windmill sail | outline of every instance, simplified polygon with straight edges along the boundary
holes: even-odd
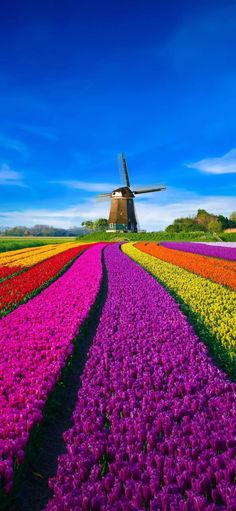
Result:
[[[111,197],[111,193],[102,193],[104,194],[100,194],[96,196],[96,201],[99,202],[104,202],[110,199]]]
[[[139,194],[155,192],[164,190],[167,189],[163,186],[158,186],[160,187],[154,187],[146,188],[135,190],[133,190],[133,192],[135,195]]]
[[[118,158],[119,158],[119,167],[121,179],[122,183],[124,180],[126,186],[130,188],[130,182],[128,173],[128,169],[126,160],[123,154],[120,154]]]

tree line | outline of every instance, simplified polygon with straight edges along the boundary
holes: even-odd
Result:
[[[37,224],[32,227],[22,226],[17,226],[10,228],[0,228],[0,235],[3,236],[15,237],[15,236],[19,237],[23,237],[27,236],[32,237],[61,237],[74,236],[78,236],[82,234],[85,234],[89,231],[81,227],[74,227],[69,229],[57,228],[52,226]]]
[[[226,229],[236,228],[236,211],[232,212],[229,217],[229,218],[222,215],[216,215],[209,213],[203,209],[198,209],[197,214],[192,217],[184,217],[175,219],[172,224],[167,227],[165,231],[170,233],[202,231],[209,232],[213,232],[218,234],[222,232]]]
[[[22,226],[18,226],[11,228],[0,227],[0,236],[16,236],[23,237],[27,236],[44,237],[57,237],[78,236],[95,232],[105,231],[109,228],[108,220],[104,218],[99,218],[94,221],[90,220],[86,220],[81,223],[81,227],[73,227],[68,229],[58,228],[51,226],[40,224],[38,224],[32,227]],[[198,209],[197,214],[192,217],[183,217],[175,219],[172,224],[167,227],[164,231],[169,233],[190,232],[199,231],[219,233],[223,232],[225,229],[236,228],[236,211],[232,212],[229,217],[229,218],[222,215],[216,215],[209,213],[203,209]]]
[[[0,227],[0,236],[19,237],[31,236],[36,237],[56,237],[79,236],[82,234],[87,234],[94,231],[105,231],[108,227],[108,219],[101,218],[94,221],[83,221],[80,227],[73,227],[68,229],[60,228],[55,227],[42,224],[37,224],[32,227],[22,226],[17,226],[10,228]]]

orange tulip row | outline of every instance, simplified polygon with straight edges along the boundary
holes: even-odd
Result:
[[[149,243],[140,242],[133,245],[140,250],[148,254],[167,262],[209,279],[215,282],[229,287],[234,290],[236,290],[236,262],[233,262],[215,258],[191,253],[187,252],[177,251],[160,246],[153,242]]]

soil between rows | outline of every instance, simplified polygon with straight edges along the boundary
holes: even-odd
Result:
[[[46,404],[44,411],[44,418],[41,424],[34,427],[26,453],[25,463],[19,467],[15,477],[14,488],[10,495],[3,496],[0,501],[0,511],[40,511],[44,509],[52,495],[48,487],[48,479],[56,474],[58,456],[66,451],[66,446],[62,436],[63,432],[72,427],[72,414],[76,406],[78,390],[81,386],[81,375],[87,360],[89,350],[91,346],[99,323],[102,310],[106,300],[108,289],[108,281],[104,258],[104,253],[102,253],[103,276],[98,297],[87,319],[82,326],[79,334],[74,343],[74,350],[60,379]]]

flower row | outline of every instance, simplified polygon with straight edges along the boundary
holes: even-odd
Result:
[[[16,251],[12,256],[11,252],[3,254],[2,258],[0,258],[0,278],[1,280],[20,272],[27,268],[32,266],[53,256],[61,253],[71,248],[78,246],[78,243],[73,243],[69,242],[71,243],[49,245],[32,248],[25,249],[24,252],[20,250]]]
[[[4,280],[9,277],[13,275],[22,271],[24,271],[23,270],[22,266],[8,266],[4,265],[6,266],[0,266],[0,279],[1,281]]]
[[[80,244],[73,242],[68,243],[49,245],[39,247],[26,251],[22,254],[20,250],[18,254],[17,253],[11,256],[11,252],[7,253],[7,256],[2,258],[0,261],[0,268],[7,266],[9,267],[20,266],[23,268],[32,266],[50,257],[61,253],[71,248],[77,247]]]
[[[175,250],[179,250],[192,253],[197,254],[219,258],[227,260],[236,261],[236,248],[232,248],[226,247],[219,245],[215,246],[202,243],[182,242],[162,242],[161,245]]]
[[[0,474],[5,484],[5,490],[9,491],[12,487],[13,467],[14,458],[20,464],[24,458],[24,450],[29,438],[30,432],[35,423],[41,422],[44,405],[48,396],[58,380],[62,369],[73,350],[73,342],[96,299],[99,290],[102,274],[102,264],[101,259],[102,245],[96,245],[85,251],[66,273],[36,297],[20,307],[0,322],[0,335],[1,339],[0,350],[0,403],[1,413],[0,436]]]
[[[159,246],[155,243],[145,243],[141,242],[136,244],[134,246],[146,253],[165,261],[183,268],[189,271],[210,279],[217,283],[227,286],[236,291],[236,262],[232,262],[191,253],[175,251],[165,247]]]
[[[37,249],[41,249],[46,246],[45,245],[42,245],[38,246],[28,247],[22,248],[18,248],[14,250],[5,251],[0,253],[0,264],[2,264],[2,260],[9,259],[11,259],[13,256],[21,254],[28,253]],[[50,246],[52,246],[51,244]]]
[[[13,251],[5,252],[1,254],[0,255],[0,265],[9,265],[17,263],[17,262],[22,264],[24,260],[35,255],[40,254],[54,249],[59,245],[53,244],[49,244],[51,245],[44,245],[37,247],[28,247],[24,249],[20,249]]]
[[[80,245],[53,256],[42,262],[30,268],[26,271],[15,276],[10,279],[6,280],[0,284],[0,313],[4,314],[8,312],[18,304],[22,302],[39,289],[48,283],[51,279],[55,278],[60,271],[86,248],[88,248],[88,245]]]
[[[31,266],[30,262],[33,256],[33,259],[38,256],[40,263],[40,258],[43,254],[44,259],[48,259],[46,258],[50,256],[46,254],[51,252],[55,245],[44,246],[36,247],[31,247],[26,249],[13,251],[14,253],[10,251],[0,255],[0,278],[1,280],[14,274],[24,270],[24,267],[28,265],[23,262],[29,261],[28,266]]]
[[[218,341],[219,345],[223,345],[232,359],[234,363],[236,359],[235,347],[236,349],[236,293],[217,284],[185,270],[144,253],[130,244],[122,245],[122,250],[149,271],[166,286],[170,290],[176,294],[191,310],[194,314],[194,320],[202,330],[204,338],[204,327],[205,325]]]
[[[64,435],[68,451],[59,457],[57,476],[49,481],[54,494],[47,506],[47,511],[79,510],[96,511],[112,511],[163,510],[180,511],[223,510],[233,511],[236,500],[234,479],[236,470],[235,449],[235,397],[236,385],[230,382],[212,363],[208,357],[206,347],[199,340],[172,298],[156,280],[123,254],[116,245],[105,248],[105,262],[108,274],[108,295],[83,374],[72,426]]]

